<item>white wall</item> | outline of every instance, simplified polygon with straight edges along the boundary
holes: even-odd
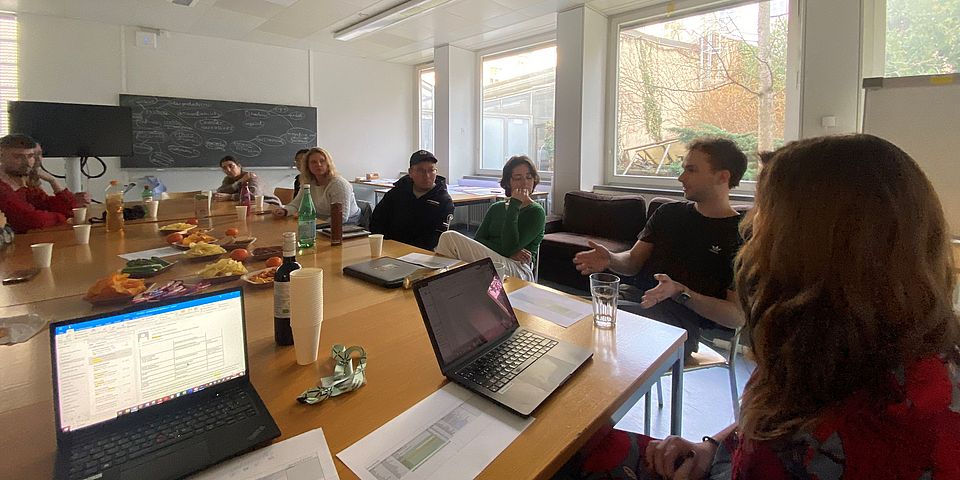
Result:
[[[369,171],[392,172],[404,169],[415,139],[413,66],[314,53],[303,50],[176,33],[160,36],[157,50],[137,47],[134,40],[136,28],[54,17],[20,14],[20,98],[24,100],[52,101],[117,105],[120,93],[317,106],[318,110],[318,143],[330,151],[341,173],[349,179]],[[109,172],[101,179],[84,181],[85,189],[100,199],[110,177],[126,181],[150,174],[160,177],[170,190],[178,191],[217,187],[223,176],[216,166],[206,169],[120,170],[118,158],[105,158]],[[271,191],[274,186],[291,186],[295,170],[251,168],[260,175],[263,186]],[[46,163],[51,171],[62,172],[62,160],[50,159]]]
[[[435,105],[435,154],[438,159],[438,170],[447,178],[449,183],[454,183],[464,176],[473,174],[479,158],[478,121],[479,113],[477,107],[479,93],[477,67],[477,56],[475,52],[448,45],[436,47],[434,54],[434,65],[436,74]]]

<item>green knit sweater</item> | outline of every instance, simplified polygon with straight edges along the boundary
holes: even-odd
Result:
[[[515,199],[495,203],[490,207],[477,232],[475,239],[487,247],[508,258],[522,249],[526,249],[532,253],[535,265],[539,247],[544,235],[545,219],[545,213],[542,206],[535,202],[524,208],[520,208],[521,202]]]

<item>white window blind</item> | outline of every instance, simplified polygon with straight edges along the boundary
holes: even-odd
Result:
[[[8,102],[18,100],[18,28],[16,15],[0,12],[0,136],[9,134]]]

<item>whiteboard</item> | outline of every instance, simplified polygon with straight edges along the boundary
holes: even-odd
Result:
[[[863,132],[878,136],[894,143],[916,160],[933,185],[940,199],[948,222],[951,235],[960,238],[960,74],[950,75],[863,79],[865,90]]]

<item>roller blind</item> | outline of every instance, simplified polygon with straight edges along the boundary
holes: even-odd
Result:
[[[16,16],[10,13],[0,12],[0,107],[0,136],[9,134],[9,124],[7,102],[18,99],[18,28]]]

